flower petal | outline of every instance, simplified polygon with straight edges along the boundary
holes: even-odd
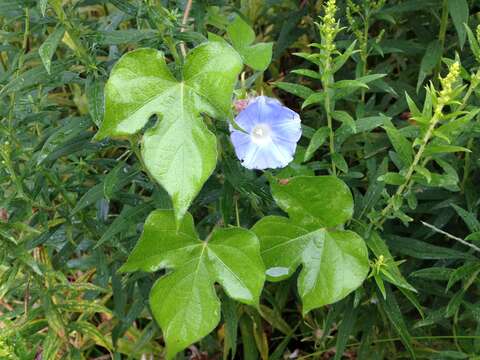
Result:
[[[233,144],[237,157],[242,160],[244,159],[248,151],[250,146],[254,145],[250,137],[250,135],[240,131],[234,130],[231,134],[231,140]]]
[[[250,147],[243,161],[242,165],[250,169],[257,169],[261,170],[269,168],[279,168],[287,166],[293,159],[293,153],[290,153],[286,148],[277,146],[273,142],[270,144],[261,146],[255,145]]]
[[[293,159],[297,143],[301,136],[301,124],[299,115],[295,112],[282,105],[278,100],[263,96],[259,96],[250,102],[246,108],[236,117],[236,123],[248,133],[237,130],[230,126],[231,138],[233,144],[238,158],[242,161],[242,165],[250,169],[257,169],[278,168],[287,166]],[[266,126],[269,131],[269,137],[265,138],[265,142],[260,142],[258,138],[258,134],[253,134],[253,130],[261,127]]]

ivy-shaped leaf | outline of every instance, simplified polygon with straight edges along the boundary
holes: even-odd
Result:
[[[272,53],[273,43],[260,43],[252,45],[255,39],[255,34],[253,30],[240,16],[236,16],[233,22],[227,26],[227,31],[228,35],[233,45],[242,57],[243,61],[253,69],[255,70],[262,71],[266,70],[270,63],[272,58]]]
[[[298,281],[298,290],[303,302],[303,313],[305,314],[311,310],[340,300],[361,285],[367,275],[369,268],[367,248],[362,238],[354,232],[341,229],[345,222],[352,217],[353,209],[353,201],[351,193],[345,183],[333,176],[301,176],[290,179],[287,184],[275,183],[271,185],[272,194],[278,205],[289,214],[290,218],[279,216],[267,216],[256,223],[252,229],[260,240],[262,256],[267,269],[267,278],[272,281],[282,280],[293,274],[298,267],[302,265]]]
[[[169,210],[156,210],[150,214],[146,221],[143,233],[137,245],[120,271],[155,271],[161,269],[172,269],[155,283],[150,294],[150,303],[155,318],[162,328],[165,341],[167,345],[167,359],[173,358],[175,354],[210,333],[220,321],[220,303],[215,292],[214,283],[219,283],[230,297],[243,303],[254,306],[259,306],[259,298],[265,279],[265,270],[260,254],[260,247],[258,239],[253,232],[240,228],[216,229],[206,241],[200,241],[195,230],[192,216],[187,212],[179,225],[178,231],[173,211]]]
[[[230,112],[233,89],[242,67],[242,60],[236,51],[225,42],[216,41],[201,44],[188,54],[182,73],[182,80],[178,81],[171,73],[161,52],[154,49],[147,48],[135,50],[123,56],[114,67],[105,88],[105,118],[95,139],[101,139],[107,136],[122,137],[137,133],[144,127],[151,116],[155,114],[159,117],[158,124],[145,132],[143,139],[142,155],[147,169],[158,182],[165,188],[172,198],[176,216],[178,223],[187,210],[190,204],[214,169],[217,161],[216,138],[208,129],[201,119],[201,112],[213,117],[226,119]]]

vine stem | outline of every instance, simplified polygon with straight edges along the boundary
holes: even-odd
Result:
[[[185,8],[182,20],[182,26],[180,31],[183,32],[185,31],[185,27],[187,23],[188,18],[190,13],[193,1],[194,0],[188,0]],[[186,55],[186,50],[185,43],[182,42],[180,45],[180,48],[183,56],[185,57]]]
[[[446,232],[430,224],[423,221],[420,221],[423,225],[431,229],[436,232],[446,236],[447,237],[454,240],[459,242],[466,246],[470,247],[472,249],[477,252],[480,252],[480,248],[475,245],[470,243],[467,241],[463,239]]]

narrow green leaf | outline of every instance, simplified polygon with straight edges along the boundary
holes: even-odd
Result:
[[[265,305],[260,305],[259,312],[263,319],[269,323],[273,328],[277,329],[283,333],[283,334],[287,335],[291,334],[293,330],[291,328],[288,323],[284,320],[278,312],[272,309]]]
[[[335,346],[335,355],[334,360],[341,360],[351,334],[352,334],[355,324],[358,312],[358,308],[353,306],[353,296],[351,300],[350,298],[346,305],[346,310],[344,314],[343,318],[338,330],[337,340]]]
[[[412,345],[412,341],[411,336],[406,325],[401,311],[395,298],[395,296],[388,286],[386,288],[387,292],[387,296],[385,301],[382,296],[378,296],[380,306],[385,312],[390,321],[390,323],[400,336],[404,345],[408,351],[412,359],[416,359],[416,355]]]
[[[402,254],[408,255],[420,259],[467,259],[474,257],[470,254],[445,247],[430,244],[426,242],[410,238],[391,235],[388,240],[388,244],[392,250],[394,250]]]
[[[384,127],[388,136],[395,150],[399,156],[402,161],[404,166],[408,166],[412,163],[414,155],[413,150],[412,143],[396,128],[389,122],[384,125]]]
[[[310,105],[318,104],[322,104],[325,100],[325,93],[323,92],[317,92],[315,93],[311,93],[305,100],[302,104],[302,110]]]
[[[336,82],[335,82],[332,87],[336,89],[349,88],[363,88],[367,89],[370,87],[363,82],[359,80],[340,80]]]
[[[285,91],[301,98],[306,99],[311,95],[315,92],[314,91],[307,87],[303,85],[293,83],[281,82],[275,82],[273,85]]]
[[[356,131],[356,127],[355,120],[345,111],[333,111],[331,114],[334,119],[341,122],[350,127],[353,133],[357,132]]]
[[[84,336],[93,340],[96,344],[101,346],[111,351],[112,349],[110,342],[105,335],[101,333],[99,329],[89,322],[85,321],[78,320],[78,321],[69,323],[69,329],[76,331],[80,333]]]
[[[398,266],[390,252],[389,248],[385,242],[380,236],[377,232],[371,232],[370,236],[366,240],[367,245],[377,258],[383,257],[386,265],[383,269],[382,274],[387,281],[397,286],[405,289],[410,291],[417,292],[415,288],[407,282],[407,281],[403,276]],[[385,293],[385,290],[383,289],[382,293]]]
[[[435,67],[440,61],[442,56],[442,47],[439,40],[434,40],[430,42],[426,49],[420,65],[420,69],[417,82],[417,88],[417,93],[425,79],[432,71]]]
[[[453,21],[459,40],[460,48],[463,48],[466,40],[466,32],[464,24],[468,23],[469,13],[469,6],[466,0],[449,0],[447,1],[449,13]]]
[[[65,32],[64,26],[58,26],[48,37],[45,41],[40,47],[38,51],[43,64],[48,74],[50,74],[51,66],[51,61],[54,54]]]
[[[414,169],[415,169],[415,171],[421,175],[426,179],[428,183],[430,183],[432,179],[432,175],[430,171],[424,167],[419,165],[416,165]]]
[[[237,313],[237,305],[235,301],[226,296],[225,295],[222,299],[221,305],[224,322],[225,331],[225,335],[223,351],[223,359],[226,360],[230,358],[234,359],[236,354],[238,341],[237,342],[238,335],[239,317]]]
[[[55,359],[58,357],[58,353],[61,351],[62,343],[62,338],[58,336],[55,332],[50,329],[47,334],[43,342],[42,347],[42,358],[49,359]],[[10,353],[5,355],[11,355]],[[1,351],[3,349],[0,349],[0,353]]]
[[[425,156],[430,156],[436,154],[448,153],[463,152],[471,152],[471,150],[467,148],[459,146],[450,145],[446,145],[428,144],[424,152]]]
[[[405,177],[401,175],[398,173],[389,172],[383,175],[378,178],[379,181],[383,181],[387,184],[394,185],[403,185],[401,184],[405,183]]]
[[[431,268],[426,268],[418,270],[415,271],[409,274],[410,277],[415,277],[423,279],[441,281],[447,281],[450,277],[454,270],[454,269],[442,267],[429,267]]]
[[[330,131],[331,130],[327,127],[322,127],[318,129],[317,129],[314,134],[310,141],[310,142],[305,152],[305,153],[303,161],[306,162],[310,160],[313,156],[316,151],[322,146],[329,135]]]
[[[42,14],[43,18],[45,16],[46,10],[48,4],[48,0],[39,0],[39,4],[40,10]]]
[[[480,222],[477,218],[476,215],[471,212],[467,211],[464,209],[455,204],[452,204],[452,206],[465,223],[470,231],[475,232],[480,231]]]
[[[469,277],[480,269],[480,264],[477,262],[467,262],[461,266],[453,271],[450,276],[446,287],[445,292],[449,291],[453,285],[460,281]]]
[[[356,40],[349,45],[349,46],[342,54],[338,56],[334,59],[334,63],[332,68],[332,72],[335,73],[341,68],[342,68],[346,61],[355,53],[359,51],[360,50],[354,50],[354,49],[356,45]]]
[[[339,153],[333,153],[332,156],[331,154],[334,165],[344,173],[348,173],[348,165],[344,157]]]
[[[240,327],[242,341],[243,353],[243,360],[258,360],[258,352],[256,344],[256,341],[254,337],[253,328],[253,322],[251,318],[246,314],[241,317],[239,325]]]
[[[295,69],[291,71],[293,73],[304,76],[316,79],[320,79],[321,77],[319,73],[319,72],[308,69]]]
[[[100,126],[104,115],[104,84],[100,79],[89,76],[87,80],[85,89],[89,112],[94,123],[98,126]]]
[[[146,217],[148,213],[152,210],[153,205],[147,202],[146,203],[142,203],[134,207],[130,207],[124,208],[120,214],[112,223],[103,234],[99,241],[95,244],[94,249],[99,247],[105,243],[110,241],[114,236],[122,232],[126,231]]]
[[[470,47],[477,61],[480,61],[480,46],[477,39],[475,35],[472,31],[467,24],[464,24]]]

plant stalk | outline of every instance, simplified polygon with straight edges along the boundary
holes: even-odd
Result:
[[[402,196],[404,194],[404,190],[409,188],[411,184],[413,174],[414,174],[416,166],[420,163],[420,159],[421,160],[427,145],[433,134],[435,128],[441,117],[443,106],[439,106],[435,112],[427,131],[422,139],[420,147],[406,173],[404,183],[400,185],[394,195],[390,197],[386,207],[382,210],[380,219],[374,225],[377,227],[381,227],[386,220],[389,213],[393,207],[395,199]]]

